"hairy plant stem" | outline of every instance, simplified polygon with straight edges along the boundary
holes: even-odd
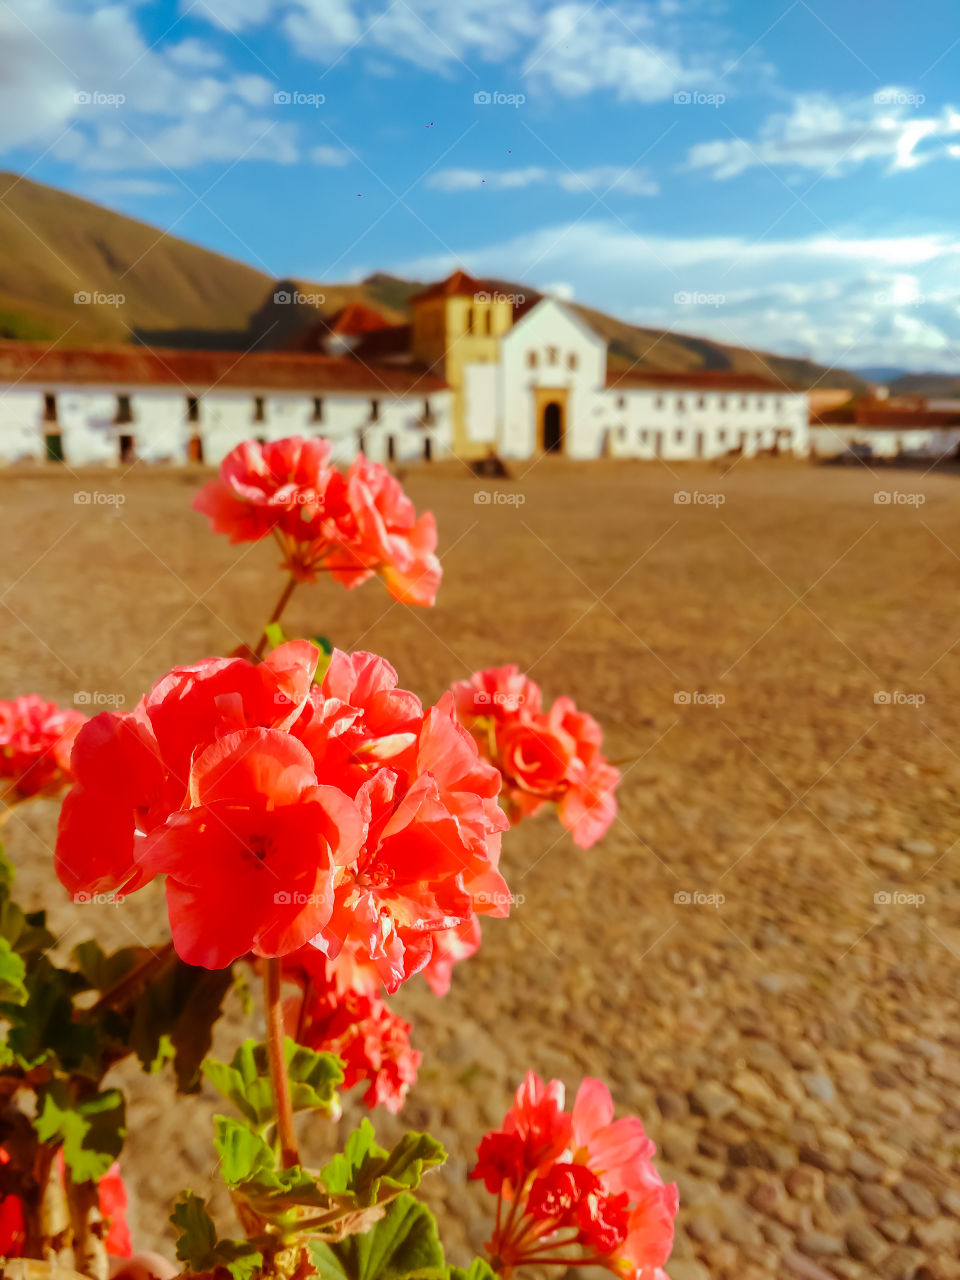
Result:
[[[267,643],[266,627],[279,621],[297,585],[297,579],[291,574],[279,598],[269,619],[261,633],[260,637],[254,651],[254,656],[259,659],[262,655]]]
[[[264,988],[267,1024],[267,1042],[268,1060],[277,1114],[277,1129],[281,1150],[281,1160],[283,1168],[290,1168],[300,1164],[284,1051],[285,1039],[281,998],[281,963],[279,958],[269,958],[264,961]]]

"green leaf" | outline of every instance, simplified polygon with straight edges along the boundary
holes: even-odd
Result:
[[[221,1265],[232,1274],[235,1280],[250,1280],[263,1265],[262,1253],[250,1242],[217,1239],[215,1226],[203,1199],[188,1191],[182,1195],[170,1217],[170,1223],[179,1230],[176,1246],[177,1259],[187,1263],[192,1272],[212,1271]]]
[[[26,967],[24,961],[13,949],[6,937],[0,937],[0,1002],[18,1005],[25,1005],[28,999],[28,993],[24,981],[26,974]]]
[[[476,1256],[467,1269],[450,1266],[448,1270],[449,1280],[497,1280],[497,1274],[486,1260]]]
[[[55,968],[45,956],[31,964],[26,977],[28,999],[19,1011],[15,1011],[8,1039],[10,1049],[23,1061],[33,1063],[52,1054],[66,1071],[89,1075],[93,1079],[99,1079],[101,1071],[97,1029],[88,1023],[73,1020],[73,992],[86,986],[85,981],[77,974]]]
[[[3,845],[0,845],[0,900],[5,900],[9,897],[15,875],[15,870],[13,865],[7,857]]]
[[[263,630],[271,649],[274,649],[286,642],[286,637],[282,626],[279,622],[267,623]]]
[[[236,1187],[251,1180],[262,1172],[276,1170],[276,1158],[272,1148],[261,1135],[242,1122],[222,1116],[215,1116],[215,1146],[220,1159],[220,1171],[228,1186]]]
[[[77,945],[71,953],[72,960],[91,988],[101,992],[109,990],[116,985],[151,953],[146,947],[126,947],[110,955],[106,954],[96,940],[92,939]]]
[[[334,1157],[321,1171],[320,1178],[327,1190],[333,1194],[351,1194],[362,1207],[384,1202],[404,1190],[414,1190],[419,1186],[423,1173],[444,1163],[446,1156],[443,1146],[429,1135],[414,1132],[404,1135],[390,1153],[376,1144],[372,1124],[365,1118],[360,1127],[349,1136],[344,1152]]]
[[[434,1216],[427,1207],[408,1194],[402,1194],[392,1201],[381,1218],[363,1234],[352,1235],[334,1244],[311,1242],[310,1251],[321,1280],[437,1280],[446,1276],[447,1270]]]
[[[76,1183],[102,1178],[121,1151],[125,1134],[125,1107],[123,1095],[117,1090],[108,1090],[82,1102],[74,1102],[65,1082],[55,1081],[42,1094],[42,1107],[33,1124],[40,1140],[44,1142],[59,1140],[63,1145],[64,1158]]]
[[[331,663],[333,651],[333,644],[328,638],[321,636],[311,637],[311,642],[319,648],[319,658],[317,668],[313,680],[314,684],[321,684]]]
[[[155,1070],[173,1054],[179,1090],[184,1093],[197,1092],[201,1083],[200,1066],[212,1042],[213,1027],[220,1015],[224,998],[232,982],[232,969],[209,970],[188,965],[178,959],[153,982],[148,985],[136,1003],[129,1038],[132,1047],[147,1070]]]
[[[203,1071],[217,1090],[235,1105],[246,1118],[256,1125],[268,1124],[275,1116],[275,1105],[266,1046],[249,1039],[239,1047],[229,1065],[214,1059],[208,1059],[203,1065]],[[336,1088],[344,1079],[340,1061],[334,1055],[317,1052],[297,1044],[286,1036],[284,1048],[292,1104],[294,1111],[312,1109],[329,1111],[336,1097]]]
[[[313,1177],[299,1165],[286,1170],[279,1167],[275,1149],[246,1122],[217,1115],[214,1119],[216,1132],[215,1145],[220,1161],[220,1170],[227,1185],[255,1206],[257,1212],[265,1217],[282,1213],[294,1204],[328,1208],[329,1199]]]

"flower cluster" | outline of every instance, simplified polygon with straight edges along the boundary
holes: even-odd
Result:
[[[0,792],[9,800],[20,800],[39,795],[51,795],[61,790],[71,781],[70,758],[74,739],[86,720],[84,714],[72,709],[62,709],[34,694],[0,702]]]
[[[116,1161],[98,1183],[99,1211],[107,1229],[103,1237],[104,1247],[108,1255],[118,1258],[130,1258],[133,1252],[131,1237],[126,1218],[128,1196],[118,1165]],[[23,1201],[17,1194],[8,1194],[0,1198],[0,1258],[23,1258],[27,1240],[26,1224]],[[64,1179],[64,1161],[61,1149],[58,1153],[57,1167],[60,1179]],[[0,1166],[10,1164],[10,1155],[4,1148],[0,1148]]]
[[[282,644],[260,665],[238,658],[213,658],[173,670],[129,713],[102,713],[78,734],[72,760],[77,783],[63,802],[56,852],[57,875],[72,893],[130,892],[163,873],[174,946],[184,961],[209,968],[224,967],[242,955],[285,956],[309,943],[331,959],[339,956],[349,986],[368,992],[382,982],[389,992],[432,963],[436,938],[473,926],[476,914],[507,915],[509,898],[498,868],[501,831],[507,824],[497,802],[500,778],[457,719],[451,693],[426,712],[413,694],[398,688],[395,670],[375,654],[334,652],[320,684],[313,683],[320,651],[306,640]],[[445,948],[436,963],[450,963]]]
[[[503,777],[503,798],[512,824],[539,811],[548,801],[556,804],[561,823],[571,831],[574,841],[583,848],[590,848],[605,832],[616,816],[617,808],[614,792],[620,780],[619,772],[602,754],[602,730],[594,717],[579,711],[570,697],[557,698],[548,713],[542,710],[541,688],[514,665],[482,670],[453,686],[458,715],[475,738],[482,754],[498,767]]]
[[[599,1265],[633,1280],[667,1280],[661,1269],[670,1254],[678,1202],[677,1187],[664,1184],[651,1160],[656,1149],[636,1117],[613,1120],[614,1108],[610,1092],[600,1080],[588,1078],[581,1083],[571,1113],[564,1110],[564,1086],[558,1079],[546,1083],[529,1071],[500,1130],[485,1135],[478,1148],[478,1162],[470,1176],[483,1181],[488,1191],[498,1196],[497,1227],[488,1249],[504,1273],[524,1264]]]
[[[406,603],[433,605],[442,573],[435,553],[437,538],[435,520],[430,512],[418,518],[412,503],[385,467],[359,454],[344,475],[331,462],[330,442],[316,438],[291,437],[271,443],[243,442],[222,461],[219,476],[203,487],[194,500],[194,508],[208,517],[213,531],[227,535],[233,543],[256,541],[272,534],[283,547],[284,565],[298,582],[312,581],[323,570],[347,587],[355,587],[378,572],[393,597]]]
[[[283,974],[300,985],[301,994],[285,1004],[286,1031],[300,1044],[337,1055],[344,1064],[344,1089],[367,1083],[364,1101],[371,1109],[381,1104],[394,1113],[400,1111],[410,1087],[415,1083],[422,1055],[410,1046],[411,1025],[392,1012],[379,996],[351,989],[341,990],[333,972],[333,964],[313,947],[307,946],[284,960]]]

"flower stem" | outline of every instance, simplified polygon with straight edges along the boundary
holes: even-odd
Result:
[[[285,1040],[281,999],[281,963],[279,958],[273,957],[264,960],[264,987],[267,1023],[267,1041],[268,1059],[277,1115],[277,1128],[281,1149],[281,1163],[284,1168],[290,1168],[300,1164],[284,1052]]]
[[[279,621],[297,585],[297,579],[291,574],[282,592],[266,625],[268,626]],[[261,658],[267,642],[266,627],[262,632],[254,652],[255,657]]]

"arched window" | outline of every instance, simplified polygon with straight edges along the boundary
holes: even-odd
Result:
[[[466,324],[465,328],[467,333],[472,333],[474,328],[474,310],[472,307],[468,307],[466,313]]]
[[[568,367],[572,370],[576,370],[578,366],[578,358],[576,352],[571,352],[568,356]]]
[[[538,361],[537,351],[531,350],[527,354],[527,363],[530,368],[534,368],[537,367]]]

